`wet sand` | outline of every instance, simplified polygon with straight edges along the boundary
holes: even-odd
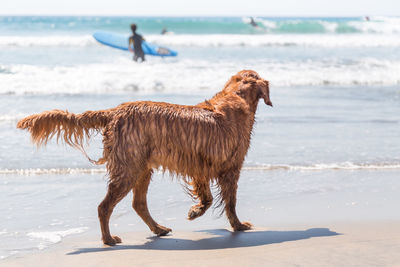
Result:
[[[268,228],[256,227],[254,230],[242,233],[233,233],[226,229],[217,229],[195,232],[190,231],[184,232],[177,231],[165,237],[154,237],[149,231],[122,233],[123,243],[113,247],[103,246],[98,237],[87,234],[67,238],[57,245],[51,248],[35,254],[20,255],[6,259],[0,263],[1,266],[267,266],[393,266],[400,266],[400,221],[381,221],[374,222],[333,223],[314,225],[290,225]]]

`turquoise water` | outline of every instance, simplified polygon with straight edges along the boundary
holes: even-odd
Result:
[[[24,33],[45,33],[49,31],[53,32],[90,33],[94,30],[99,29],[116,32],[127,32],[128,26],[133,22],[139,25],[139,30],[145,34],[153,34],[160,33],[163,27],[177,34],[288,34],[347,33],[400,33],[400,27],[398,24],[398,18],[378,17],[372,17],[369,22],[365,18],[359,17],[335,18],[273,17],[262,17],[254,18],[259,27],[254,27],[247,23],[251,20],[247,17],[181,17],[177,18],[171,17],[106,17],[102,16],[82,17],[46,17],[28,16],[10,17],[4,16],[0,18],[0,32],[13,34]]]

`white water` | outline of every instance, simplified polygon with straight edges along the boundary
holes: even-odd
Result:
[[[331,163],[307,165],[299,165],[277,164],[266,164],[256,165],[246,164],[243,166],[243,170],[251,171],[252,170],[262,170],[267,171],[278,170],[301,171],[305,171],[342,170],[395,170],[400,169],[400,163],[388,163],[366,164],[360,164],[349,162],[343,162],[341,163]],[[79,174],[90,174],[92,175],[97,174],[102,175],[106,174],[106,168],[96,167],[94,168],[53,168],[47,169],[43,168],[31,169],[0,169],[0,175],[24,175],[28,176],[37,175],[56,175]]]
[[[71,235],[82,233],[89,228],[86,227],[82,227],[78,228],[72,228],[67,230],[61,231],[56,231],[48,232],[50,231],[44,232],[30,232],[25,235],[33,239],[39,239],[44,241],[39,241],[38,247],[39,249],[43,249],[47,247],[48,245],[58,243],[65,237]]]
[[[314,34],[310,35],[298,34],[249,35],[229,34],[220,34],[198,35],[183,34],[179,35],[147,35],[146,40],[150,42],[175,48],[186,47],[255,47],[267,47],[274,46],[276,47],[285,46],[336,48],[345,47],[349,48],[366,47],[396,47],[400,45],[399,35],[395,34],[385,34],[381,35],[371,34],[353,34],[349,35],[325,34]],[[24,36],[2,35],[0,38],[0,47],[15,48],[21,47],[25,48],[34,47],[94,47],[99,45],[91,35],[80,35]]]
[[[235,60],[216,62],[212,64],[207,60],[197,60],[189,59],[162,61],[155,59],[143,66],[132,65],[130,59],[119,56],[112,63],[76,64],[69,66],[39,66],[23,64],[1,64],[0,68],[4,72],[0,76],[2,81],[0,85],[0,94],[76,94],[99,93],[152,93],[157,92],[182,94],[206,91],[211,94],[221,88],[229,75],[235,72],[234,68],[239,62]],[[335,85],[340,86],[365,85],[373,85],[392,86],[400,84],[400,60],[390,60],[365,57],[351,61],[334,59],[320,59],[292,62],[273,60],[256,60],[242,62],[242,68],[248,68],[257,69],[260,74],[268,79],[273,87],[310,86]],[[163,75],[165,68],[170,68],[175,71],[170,75]],[[202,76],[196,75],[199,71],[203,72]],[[4,115],[0,115],[0,120],[4,120]]]

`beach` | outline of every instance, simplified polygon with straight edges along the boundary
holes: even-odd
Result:
[[[82,263],[89,266],[108,266],[115,263],[121,266],[144,265],[148,266],[177,265],[201,266],[205,264],[213,266],[244,265],[258,266],[266,264],[283,265],[317,266],[322,263],[327,266],[395,266],[399,263],[400,233],[400,218],[397,207],[400,200],[399,193],[398,170],[355,169],[346,170],[244,170],[239,184],[238,199],[238,216],[245,221],[252,221],[255,230],[241,233],[232,233],[225,216],[219,216],[218,209],[209,211],[200,218],[190,222],[186,218],[188,209],[193,203],[183,191],[178,182],[161,173],[155,174],[148,195],[150,211],[157,221],[173,230],[167,237],[155,237],[131,208],[132,194],[128,195],[116,208],[111,219],[111,232],[121,237],[123,242],[114,247],[102,245],[97,219],[96,208],[106,190],[105,181],[100,178],[101,173],[87,174],[43,174],[29,176],[32,184],[51,183],[52,195],[46,194],[49,188],[26,186],[26,191],[14,189],[18,184],[23,184],[21,176],[10,177],[9,182],[2,192],[13,191],[14,197],[4,204],[14,211],[6,221],[19,222],[8,229],[10,233],[23,230],[26,234],[12,235],[3,234],[2,252],[13,254],[0,262],[6,266],[31,266],[37,264],[41,266],[52,266],[56,263],[62,266],[69,266]],[[19,201],[17,195],[34,200],[23,206],[24,214],[18,212],[16,205]],[[34,224],[38,224],[35,230],[30,230]],[[31,194],[40,197],[30,198]],[[62,230],[66,226],[69,230]]]
[[[400,234],[398,204],[400,200],[400,116],[400,56],[399,19],[395,17],[372,17],[369,22],[360,17],[346,18],[258,18],[259,30],[245,24],[247,17],[184,17],[178,18],[83,16],[0,16],[0,186],[0,266],[67,266],[84,264],[89,266],[132,265],[177,265],[200,266],[207,265],[356,266],[399,266]],[[239,219],[253,223],[254,230],[242,233],[232,233],[225,215],[219,216],[221,210],[211,208],[201,217],[193,221],[186,220],[188,210],[194,203],[185,192],[179,178],[156,169],[148,193],[149,209],[155,221],[174,230],[169,236],[156,238],[132,208],[132,193],[116,206],[110,222],[111,233],[122,237],[123,243],[111,248],[102,245],[96,208],[106,194],[108,177],[104,166],[92,165],[81,152],[53,140],[44,148],[32,145],[29,134],[16,128],[17,121],[28,115],[54,109],[77,113],[114,107],[124,102],[144,100],[190,105],[202,102],[219,92],[230,77],[242,69],[253,69],[270,82],[270,93],[274,108],[259,103],[249,151],[245,159],[239,182],[237,208]],[[129,25],[132,21],[138,23],[138,31],[148,42],[178,50],[178,57],[164,58],[147,56],[144,64],[133,63],[130,53],[101,45],[91,35],[98,30],[129,34]],[[85,148],[90,158],[99,159],[102,153],[101,134],[95,134]],[[160,31],[165,25],[173,34],[161,35]]]

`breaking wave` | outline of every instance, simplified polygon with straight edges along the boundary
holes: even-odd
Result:
[[[150,42],[175,48],[184,47],[250,47],[291,46],[314,47],[324,47],[328,48],[335,47],[396,47],[400,46],[400,39],[398,35],[381,35],[378,37],[373,34],[332,35],[324,34],[315,34],[311,35],[303,34],[271,34],[253,35],[249,34],[245,35],[241,34],[205,34],[201,35],[191,34],[184,34],[180,35],[146,35],[146,40]],[[93,47],[101,45],[95,41],[91,35],[81,35],[35,36],[10,36],[2,35],[0,38],[0,47],[10,48],[39,47]]]
[[[400,17],[394,17],[372,16],[372,17],[345,19],[347,18],[298,18],[278,19],[256,18],[256,22],[269,33],[290,33],[294,34],[298,33],[305,34],[322,33],[341,34],[345,33],[378,34],[396,34],[400,33]],[[245,23],[249,22],[249,18],[242,18]]]
[[[263,60],[248,62],[248,63],[233,59],[226,61],[215,62],[211,66],[208,60],[185,59],[170,61],[155,61],[139,67],[131,64],[130,58],[118,57],[114,62],[93,64],[81,64],[69,66],[41,66],[18,64],[0,65],[0,69],[7,69],[9,73],[1,73],[0,95],[56,94],[129,93],[142,94],[163,92],[167,93],[178,93],[183,94],[197,92],[217,91],[221,88],[228,77],[237,70],[231,66],[241,66],[245,68],[257,69],[260,75],[269,79],[272,86],[277,87],[304,86],[352,86],[356,85],[373,86],[396,86],[400,84],[400,77],[398,73],[400,66],[400,61],[369,58],[365,58],[354,60],[326,59],[322,60],[292,61]],[[166,68],[172,69],[180,75],[162,75]],[[204,71],[204,75],[198,75],[199,70]],[[0,117],[0,122],[8,118]],[[205,74],[208,79],[203,79]]]

